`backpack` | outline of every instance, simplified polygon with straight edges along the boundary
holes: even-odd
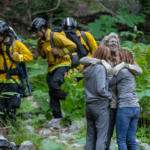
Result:
[[[72,68],[74,68],[78,66],[79,64],[79,59],[85,56],[87,56],[87,55],[89,51],[81,44],[80,40],[77,36],[75,32],[73,30],[69,30],[65,32],[66,35],[68,39],[69,39],[74,42],[77,46],[76,50],[72,51],[73,52],[68,53],[70,57],[72,62],[71,67]],[[59,27],[54,27],[51,29],[50,38],[51,47],[54,48],[55,48],[53,40],[53,36],[54,32],[59,32],[63,31],[63,29],[60,25]],[[81,34],[83,38],[87,45],[87,41],[84,31],[81,31]],[[75,54],[76,52],[77,54],[77,55]]]
[[[27,96],[25,92],[25,88],[23,82],[25,79],[27,84],[29,95],[32,95],[33,89],[30,83],[28,78],[28,74],[27,70],[26,65],[27,64],[23,63],[18,64],[18,63],[14,61],[16,65],[18,70],[19,70],[20,74],[20,77],[19,75],[21,82],[20,86],[23,86],[21,87],[20,87],[19,92],[21,96],[22,97],[26,97]],[[18,39],[22,44],[23,42],[23,40],[21,38],[17,37],[16,38],[16,39],[13,44],[13,48],[12,53],[14,50],[15,44]]]
[[[27,84],[28,88],[28,93],[29,91],[30,95],[33,93],[30,93],[34,90],[33,89],[30,84],[28,78],[27,69],[25,63],[21,63],[19,64],[10,57],[9,48],[9,46],[6,46],[6,53],[8,56],[12,61],[13,62],[16,64],[17,68],[13,69],[11,69],[12,65],[8,70],[6,59],[4,55],[3,51],[0,46],[0,52],[3,56],[4,60],[4,66],[5,70],[0,70],[0,74],[6,73],[6,79],[11,79],[17,84],[18,84],[19,92],[21,97],[26,97],[27,95],[25,93],[25,88],[23,82],[26,79]],[[11,30],[12,32],[10,33],[12,37],[12,41],[14,41],[13,45],[12,52],[14,52],[14,48],[15,46],[16,40],[18,40],[23,43],[22,39],[17,37],[15,32],[12,30]],[[19,77],[21,81],[21,82],[19,85],[16,81],[16,80],[11,77],[12,75],[16,75],[19,76]],[[13,40],[16,39],[15,41]]]

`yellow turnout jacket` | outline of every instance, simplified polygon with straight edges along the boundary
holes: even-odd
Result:
[[[76,45],[71,41],[64,36],[57,32],[54,32],[53,36],[53,40],[54,44],[58,51],[61,50],[63,50],[63,54],[61,53],[57,54],[59,55],[54,55],[52,52],[52,48],[50,42],[50,36],[51,30],[49,29],[47,29],[47,34],[46,41],[44,41],[44,40],[40,38],[38,40],[38,44],[37,51],[41,56],[41,50],[45,52],[47,60],[49,65],[48,66],[47,73],[52,71],[59,67],[66,66],[71,66],[71,61],[70,56],[66,53],[70,52],[76,48]]]
[[[28,62],[32,61],[33,57],[33,54],[29,51],[27,47],[18,40],[17,39],[14,47],[14,55],[12,59],[18,63],[23,62]],[[10,59],[6,52],[6,47],[3,42],[2,44],[1,42],[1,46],[3,50],[7,65],[9,71],[10,68],[13,69],[17,68],[16,64]],[[6,79],[6,73],[2,73],[4,74],[0,74],[0,83],[14,83],[16,82],[12,80],[15,79],[18,83],[19,81],[19,77],[16,75],[14,75],[10,76],[14,79]],[[0,54],[0,70],[5,70],[4,63],[4,59],[2,54]],[[10,53],[11,52],[13,48],[13,44],[15,40],[14,40],[12,44],[9,48]]]

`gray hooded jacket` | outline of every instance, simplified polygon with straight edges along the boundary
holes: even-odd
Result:
[[[100,64],[95,64],[97,65],[92,66],[89,70],[88,72],[88,67],[82,72],[84,77],[85,96],[85,102],[90,103],[88,102],[99,101],[108,101],[112,99],[112,95],[108,90],[109,86],[108,88],[108,78],[106,72],[106,70],[104,66]]]
[[[129,70],[124,68],[125,69],[120,70],[118,74],[109,80],[109,87],[111,87],[115,85],[117,85],[118,97],[117,95],[118,102],[118,106],[119,108],[124,107],[139,107],[138,98],[136,92],[136,84],[135,77]]]

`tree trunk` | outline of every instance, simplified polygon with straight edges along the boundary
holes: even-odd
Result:
[[[47,13],[48,15],[47,20],[48,24],[48,28],[49,26],[51,29],[51,24],[52,16],[52,11],[51,11]],[[51,4],[51,8],[53,8],[55,0],[52,0]]]
[[[25,25],[26,25],[26,29],[29,30],[32,20],[31,18],[31,14],[29,6],[29,1],[28,0],[24,0],[24,4],[25,8],[24,16],[23,20]]]

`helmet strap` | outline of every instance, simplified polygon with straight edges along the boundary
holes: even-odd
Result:
[[[41,30],[40,30],[43,34],[42,38],[45,42],[46,39],[45,35],[46,31],[44,32]]]

